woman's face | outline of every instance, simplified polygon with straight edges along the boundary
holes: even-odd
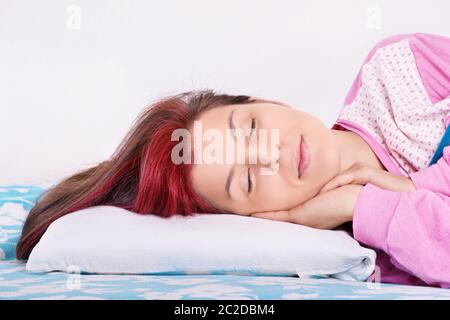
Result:
[[[213,129],[223,137],[223,160],[216,163],[193,163],[192,178],[194,190],[218,209],[242,215],[249,215],[253,213],[267,211],[288,210],[315,196],[323,185],[339,173],[340,159],[338,149],[331,130],[320,121],[311,115],[287,106],[269,102],[223,106],[204,111],[197,119],[197,129],[194,130],[194,125],[189,128],[193,150],[196,154],[193,158],[199,160],[197,151],[203,154],[211,154],[211,145],[208,151],[208,146],[213,140],[205,141],[205,137],[196,133]],[[307,145],[309,156],[309,165],[299,178],[298,164],[296,156],[301,140]],[[238,143],[238,137],[230,132],[230,126],[235,128],[235,132],[244,132],[244,143]],[[233,150],[231,158],[225,156]],[[237,157],[240,151],[244,158]],[[200,122],[202,131],[194,131],[199,129]]]

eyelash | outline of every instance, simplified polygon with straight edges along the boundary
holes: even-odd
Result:
[[[251,121],[251,129],[249,137],[253,137],[252,136],[255,130],[256,126],[256,118],[252,118]]]
[[[249,138],[251,138],[252,137],[254,132],[255,132],[256,124],[256,118],[252,118],[252,120],[250,130]],[[247,171],[248,171],[247,179],[248,181],[248,192],[249,194],[252,190],[252,180],[250,174],[250,166]]]
[[[250,173],[250,166],[248,169],[248,193],[251,193],[252,187],[252,183]]]
[[[250,139],[253,135],[256,127],[256,118],[253,117],[251,120],[251,130],[249,136]],[[250,166],[248,169],[248,193],[251,193],[252,188],[252,184],[250,172]]]

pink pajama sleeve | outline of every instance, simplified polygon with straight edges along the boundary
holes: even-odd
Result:
[[[444,149],[444,155],[437,163],[426,169],[415,173],[413,181],[418,189],[413,192],[396,192],[382,189],[370,183],[364,186],[358,198],[354,212],[353,229],[355,239],[371,247],[382,250],[390,256],[391,263],[399,269],[414,275],[430,285],[450,288],[450,146]]]
[[[450,146],[446,146],[443,151],[443,156],[435,164],[416,172],[410,174],[409,176],[417,188],[422,188],[427,189],[436,193],[440,193],[450,198]]]
[[[450,96],[450,37],[420,33],[416,33],[410,39],[410,47],[414,55],[418,71],[432,103],[438,102]]]

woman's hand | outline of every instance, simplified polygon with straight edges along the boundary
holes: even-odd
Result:
[[[315,197],[290,210],[263,212],[255,213],[250,216],[268,219],[295,223],[311,227],[325,229],[332,229],[344,223],[352,220],[357,198],[364,185],[368,183],[371,183],[381,188],[394,191],[415,191],[416,189],[411,180],[407,178],[394,175],[386,171],[364,166],[357,164],[328,182],[319,192]]]
[[[344,223],[352,220],[355,206],[357,198],[363,186],[360,185],[348,184],[318,195],[298,206],[290,210],[263,212],[255,213],[250,216],[261,218],[294,223],[316,228],[325,229],[332,229]]]
[[[414,184],[409,178],[395,175],[387,171],[361,165],[362,164],[355,164],[351,168],[329,181],[318,193],[320,194],[344,185],[353,184],[366,185],[368,182],[383,189],[394,191],[415,191],[416,189]]]

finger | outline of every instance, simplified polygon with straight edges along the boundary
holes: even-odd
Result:
[[[359,164],[356,164],[349,168],[348,170],[337,176],[327,183],[318,193],[323,193],[342,186],[349,184],[357,184],[364,185],[372,181],[376,172],[373,168],[367,166],[363,166]]]
[[[374,179],[371,183],[379,187],[387,190],[396,191],[415,191],[415,186],[409,178],[398,176],[392,174],[384,171],[373,175]]]
[[[282,221],[289,222],[290,218],[289,211],[285,210],[281,210],[283,211],[274,211],[260,212],[251,214],[252,217],[260,218],[278,221]]]
[[[337,176],[327,183],[319,192],[319,193],[323,193],[339,187],[347,184],[351,184],[352,183],[354,179],[354,175],[353,171],[347,171]]]

